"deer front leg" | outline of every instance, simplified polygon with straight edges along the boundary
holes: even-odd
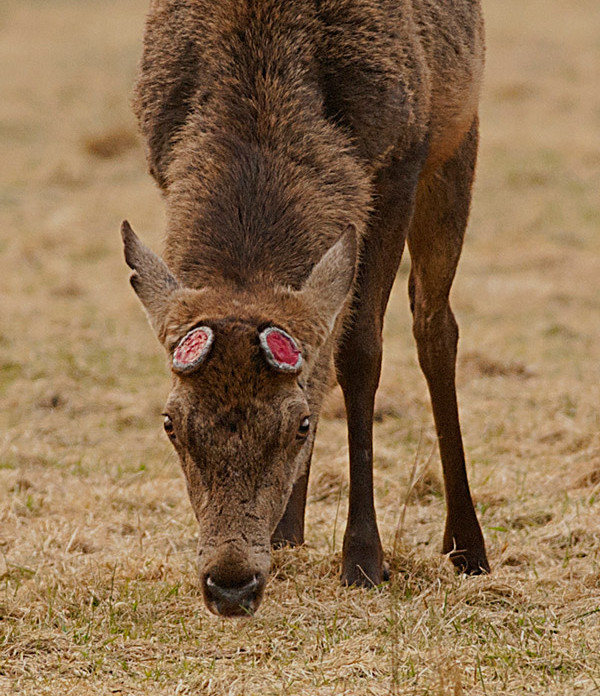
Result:
[[[287,546],[294,547],[304,544],[305,516],[305,511],[311,463],[318,422],[318,414],[312,414],[312,431],[309,442],[305,445],[306,450],[304,462],[300,469],[302,473],[295,482],[283,515],[271,537],[271,544],[273,548],[279,548]]]
[[[369,586],[379,584],[384,580],[383,565],[383,552],[376,521],[373,486],[373,455],[372,432],[375,393],[378,385],[381,365],[381,329],[374,321],[366,322],[355,323],[346,335],[338,356],[337,365],[339,379],[344,395],[348,427],[350,478],[348,519],[343,544],[342,579],[344,584]]]
[[[307,471],[298,478],[294,485],[284,513],[271,539],[271,545],[275,548],[280,548],[286,546],[292,547],[304,544],[304,534],[305,512],[306,500],[309,476],[308,468]]]
[[[375,183],[377,207],[364,239],[357,279],[351,325],[347,329],[337,350],[336,363],[338,378],[344,394],[348,427],[350,470],[349,512],[343,547],[342,580],[345,584],[370,586],[380,584],[387,576],[383,562],[383,552],[376,521],[373,485],[373,424],[374,402],[381,372],[383,318],[391,290],[403,252],[406,235],[413,211],[417,181],[427,145],[421,144],[402,159],[395,158],[386,169],[380,172]]]

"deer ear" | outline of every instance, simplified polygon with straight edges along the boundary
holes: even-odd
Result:
[[[129,281],[143,305],[151,325],[157,334],[159,334],[165,318],[174,292],[181,287],[169,270],[165,262],[141,242],[127,221],[123,221],[121,228],[121,235],[123,240],[126,263],[133,271]]]
[[[338,316],[347,299],[353,283],[357,259],[357,238],[355,228],[350,225],[340,239],[330,248],[316,265],[300,291],[308,303],[315,308],[319,315],[327,324],[328,328],[332,331]]]

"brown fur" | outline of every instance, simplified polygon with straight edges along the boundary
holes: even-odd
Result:
[[[149,167],[164,195],[169,219],[164,262],[143,246],[126,223],[123,229],[127,260],[134,271],[132,282],[159,338],[169,353],[192,326],[209,324],[216,338],[206,363],[191,375],[175,375],[166,410],[173,422],[173,435],[200,527],[200,572],[208,608],[226,616],[257,608],[269,566],[269,543],[302,543],[310,455],[322,399],[334,364],[345,396],[349,431],[351,485],[342,574],[345,583],[378,584],[385,575],[374,510],[372,482],[372,415],[381,362],[381,331],[385,309],[406,238],[412,257],[410,292],[420,362],[429,385],[445,475],[448,513],[443,549],[467,573],[488,570],[484,544],[468,490],[454,385],[457,331],[448,300],[468,215],[477,144],[477,107],[483,63],[483,32],[479,4],[474,0],[221,0],[153,0],[150,10],[134,107],[146,140]],[[281,326],[299,341],[306,361],[299,377],[277,373],[266,363],[258,344],[258,331],[269,325]],[[298,423],[310,412],[310,436],[298,440]]]

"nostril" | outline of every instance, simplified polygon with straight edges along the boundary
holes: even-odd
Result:
[[[205,585],[207,598],[211,601],[219,614],[229,616],[234,616],[247,615],[253,613],[255,606],[260,594],[261,586],[261,581],[259,575],[255,574],[249,579],[233,585],[224,585],[217,582],[208,574],[205,579]]]
[[[209,574],[206,579],[207,587],[213,592],[220,594],[224,593],[227,594],[243,594],[254,591],[258,587],[259,581],[257,575],[253,575],[250,581],[228,585],[218,583],[214,581],[212,577]]]

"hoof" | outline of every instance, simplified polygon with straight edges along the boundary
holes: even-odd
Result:
[[[369,564],[363,561],[363,563],[354,563],[344,561],[341,577],[342,584],[346,586],[373,588],[378,586],[390,579],[389,567],[387,563],[377,562]]]
[[[467,575],[490,574],[490,567],[487,558],[484,539],[477,520],[467,530],[463,529],[455,535],[447,525],[445,530],[443,542],[442,553],[447,555],[458,572]]]
[[[348,571],[343,571],[341,577],[341,581],[344,586],[358,587],[373,588],[378,586],[384,582],[387,579],[383,570],[376,572],[372,570],[369,572],[365,571],[361,566],[355,566],[354,568]]]
[[[389,573],[386,569],[384,562],[383,550],[377,529],[374,527],[369,530],[361,530],[361,534],[353,534],[347,530],[344,539],[342,559],[342,568],[341,581],[345,586],[374,587],[379,585],[389,577]]]
[[[279,538],[273,537],[271,540],[271,548],[275,550],[286,548],[294,548],[301,545],[303,543],[298,541],[283,538]]]
[[[274,549],[279,549],[287,547],[293,548],[302,545],[304,542],[304,530],[300,526],[280,525],[276,529],[271,538],[271,547]]]
[[[490,574],[490,567],[484,550],[478,553],[454,549],[448,555],[457,572],[468,575]]]

